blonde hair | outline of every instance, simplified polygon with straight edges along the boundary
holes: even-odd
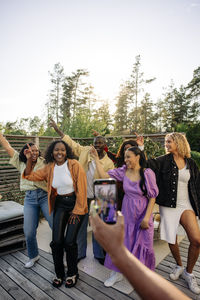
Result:
[[[184,158],[189,158],[191,157],[190,150],[191,152],[190,146],[185,136],[185,135],[182,134],[177,132],[173,132],[166,135],[165,138],[166,140],[169,137],[173,140],[177,147],[178,154]],[[166,151],[166,153],[168,153],[167,149],[165,149]]]

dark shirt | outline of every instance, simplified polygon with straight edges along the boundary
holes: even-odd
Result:
[[[159,194],[156,199],[156,204],[163,206],[175,208],[176,207],[177,197],[178,175],[178,168],[175,162],[172,154],[167,154],[154,159],[149,159],[147,162],[148,166],[154,171],[156,175],[156,179],[159,190]],[[193,208],[196,214],[196,215],[200,216],[200,173],[198,168],[195,162],[192,158],[185,158],[186,166],[190,173],[190,179],[188,183],[188,188],[190,201]]]

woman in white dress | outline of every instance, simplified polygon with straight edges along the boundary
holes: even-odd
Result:
[[[155,202],[159,204],[161,219],[161,239],[166,240],[168,243],[173,256],[177,264],[170,275],[171,280],[177,280],[181,274],[186,281],[191,291],[197,294],[200,294],[200,289],[197,284],[196,278],[192,272],[195,264],[199,256],[200,246],[200,232],[196,216],[200,216],[200,175],[199,170],[194,160],[190,158],[190,147],[186,138],[182,133],[171,133],[165,136],[165,146],[167,154],[154,159],[148,160],[149,167],[153,169],[156,174],[157,182],[159,189],[159,194]],[[179,224],[181,224],[185,230],[189,240],[190,244],[188,251],[187,267],[184,270],[177,241],[177,232]]]

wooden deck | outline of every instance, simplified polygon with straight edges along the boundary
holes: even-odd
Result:
[[[80,278],[75,288],[68,289],[63,286],[58,289],[53,287],[51,283],[54,276],[54,268],[51,254],[45,252],[40,250],[41,257],[37,264],[31,269],[24,269],[24,263],[27,259],[26,249],[9,254],[0,257],[0,300],[8,299],[26,300],[33,299],[42,300],[53,299],[60,300],[65,299],[88,300],[92,299],[99,300],[108,300],[110,299],[121,300],[140,299],[134,291],[131,295],[126,295],[112,288],[105,288],[102,282],[79,270]]]
[[[0,257],[0,300],[9,299],[25,300],[34,299],[40,300],[53,299],[59,300],[66,299],[87,300],[91,299],[100,300],[106,300],[110,299],[121,300],[128,300],[132,299],[139,300],[140,298],[134,291],[130,295],[126,295],[112,288],[105,288],[102,282],[79,270],[80,278],[75,288],[67,289],[63,286],[58,289],[53,287],[51,283],[54,276],[54,268],[51,254],[47,253],[44,251],[40,250],[41,257],[38,263],[31,269],[24,269],[24,263],[27,259],[27,254],[26,249],[9,254]],[[159,265],[156,270],[157,273],[169,280],[169,274],[170,270],[175,264],[175,263],[170,253]],[[200,296],[198,296],[189,291],[184,280],[180,278],[174,284],[192,299],[200,299]],[[185,240],[180,243],[181,254],[183,258],[183,262],[185,265],[187,257],[188,241]],[[194,273],[196,276],[199,283],[200,283],[200,276],[199,271],[200,261],[198,261],[194,269]]]
[[[171,252],[170,254],[166,256],[164,260],[163,259],[156,269],[156,272],[168,280],[184,293],[190,297],[192,299],[200,299],[200,295],[196,295],[190,291],[187,287],[185,280],[180,277],[177,281],[173,281],[169,279],[169,274],[172,269],[175,265],[174,257],[173,259]],[[187,239],[184,239],[180,244],[180,252],[182,259],[183,265],[186,266],[187,262],[187,258],[189,243]],[[199,258],[193,270],[193,272],[195,275],[197,279],[197,281],[200,287],[200,258]]]

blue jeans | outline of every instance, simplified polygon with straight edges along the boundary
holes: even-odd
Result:
[[[87,230],[89,218],[89,213],[87,213],[84,217],[78,233],[77,239],[78,249],[78,259],[85,257],[86,257],[87,243]],[[105,257],[103,249],[96,240],[92,233],[92,237],[93,253],[95,258],[103,258]],[[91,199],[88,199],[88,210],[89,212],[90,208]]]
[[[39,189],[26,191],[26,193],[24,203],[24,231],[28,253],[29,258],[31,259],[37,256],[38,254],[38,247],[36,238],[38,223],[39,225],[40,208],[45,218],[48,222],[50,227],[52,228],[53,226],[53,214],[49,215],[48,202],[47,194],[48,193],[43,190],[38,188]]]

